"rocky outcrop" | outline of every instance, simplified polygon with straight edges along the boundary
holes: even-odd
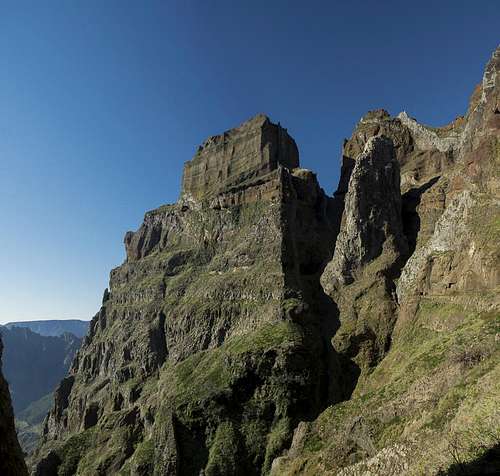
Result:
[[[399,167],[393,142],[384,136],[377,135],[367,140],[362,153],[357,157],[349,179],[341,227],[337,238],[333,257],[326,267],[321,279],[324,289],[339,306],[341,326],[334,339],[335,349],[350,358],[361,368],[373,365],[383,356],[388,348],[395,319],[394,281],[406,259],[408,254],[407,240],[403,230]],[[343,373],[350,373],[349,369],[344,369]]]
[[[28,474],[19,443],[17,439],[14,423],[14,418],[9,391],[8,385],[0,371],[0,474],[7,476],[22,476]],[[3,349],[3,344],[0,337],[0,365]]]
[[[273,462],[272,474],[339,474],[343,475],[382,474],[455,474],[459,467],[463,474],[497,473],[500,469],[493,456],[498,448],[500,421],[498,388],[500,348],[497,340],[500,311],[499,288],[499,226],[500,116],[498,109],[500,90],[500,51],[498,47],[487,66],[481,85],[474,91],[466,114],[445,127],[433,128],[420,124],[403,112],[394,118],[382,110],[370,112],[362,118],[351,138],[344,144],[342,174],[336,197],[344,203],[342,224],[332,261],[327,265],[321,281],[339,308],[341,325],[332,342],[339,355],[352,357],[350,364],[342,367],[344,372],[358,371],[361,375],[350,398],[341,404],[332,405],[313,422],[303,422],[297,428],[289,451]],[[396,225],[377,224],[377,213],[372,212],[354,225],[360,212],[356,174],[366,156],[364,148],[381,135],[392,141],[401,176],[401,213],[390,212]],[[383,210],[384,199],[392,209],[391,197],[399,194],[389,186],[379,187],[373,179],[363,191],[375,195],[371,206]],[[372,224],[384,244],[381,253],[362,260],[367,247],[366,231]],[[383,231],[396,229],[399,241]],[[386,194],[382,200],[376,200],[380,192]]]
[[[299,158],[297,146],[294,141],[280,125],[272,124],[266,116],[258,115],[237,128],[228,131],[221,135],[213,136],[206,140],[199,148],[194,158],[185,164],[182,182],[181,196],[185,198],[193,198],[197,200],[211,195],[215,195],[225,189],[229,189],[234,186],[240,187],[248,180],[253,180],[259,177],[264,176],[276,169],[280,165],[290,169],[299,167]]]
[[[362,268],[382,254],[386,242],[392,247],[395,254],[403,256],[408,252],[402,221],[399,164],[397,161],[392,141],[382,136],[375,136],[367,141],[364,151],[356,160],[349,182],[345,205],[344,218],[335,248],[335,253],[325,272],[324,285],[327,290],[336,284],[327,279],[336,280],[343,285],[351,283],[359,278]]]
[[[45,423],[44,442],[35,458],[37,475],[47,474],[48,462],[84,474],[109,474],[119,470],[142,474],[230,474],[235,463],[224,448],[229,438],[238,450],[238,467],[241,474],[256,474],[269,469],[272,459],[287,443],[298,420],[311,418],[329,403],[340,399],[339,385],[329,377],[338,364],[329,340],[336,327],[336,308],[318,283],[324,267],[331,257],[334,240],[334,217],[332,201],[324,194],[312,172],[299,168],[297,147],[285,130],[259,115],[238,128],[209,140],[185,168],[180,201],[147,213],[139,231],[126,233],[127,261],[111,272],[109,289],[67,377],[55,393],[55,404]],[[78,453],[70,463],[64,455]],[[127,433],[126,444],[118,438]]]

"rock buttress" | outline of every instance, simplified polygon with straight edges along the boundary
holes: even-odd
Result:
[[[182,182],[181,196],[192,197],[199,200],[210,195],[215,195],[222,190],[241,185],[248,180],[263,176],[277,169],[280,165],[291,170],[299,166],[299,159],[298,150],[295,142],[281,126],[273,124],[265,115],[259,115],[239,126],[221,135],[210,137],[199,148],[194,158],[185,164]]]
[[[298,154],[294,143],[283,129],[260,116],[213,140],[186,166],[182,196],[178,202],[147,213],[139,231],[125,235],[127,262],[111,272],[109,290],[105,292],[102,308],[92,321],[89,332],[69,374],[56,391],[55,404],[45,423],[44,441],[34,458],[36,475],[50,474],[55,464],[60,474],[159,474],[258,474],[268,471],[272,460],[288,444],[298,420],[313,418],[329,402],[338,399],[337,386],[328,376],[337,363],[329,341],[334,331],[336,314],[333,303],[322,291],[318,280],[327,261],[331,258],[332,235],[330,199],[322,192],[313,173],[298,168]],[[222,164],[240,172],[217,180],[218,174],[207,173],[208,183],[203,192],[196,186],[192,168]]]
[[[326,267],[321,279],[324,289],[339,306],[341,326],[334,339],[336,350],[354,360],[359,367],[366,368],[378,362],[388,349],[395,320],[394,282],[408,254],[407,240],[403,230],[400,184],[400,167],[392,140],[382,136],[376,136],[367,140],[364,150],[357,158],[351,172],[344,200],[344,212],[332,259]],[[346,374],[350,369],[343,369]]]

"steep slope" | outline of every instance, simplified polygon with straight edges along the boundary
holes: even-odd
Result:
[[[139,231],[125,234],[127,262],[111,272],[110,285],[69,374],[55,394],[55,404],[45,423],[44,442],[37,455],[35,474],[201,474],[258,474],[268,471],[272,460],[288,445],[298,420],[314,418],[327,404],[342,398],[340,384],[328,377],[339,363],[328,341],[336,329],[336,308],[318,284],[324,265],[331,258],[336,214],[331,202],[320,188],[313,173],[299,168],[297,147],[285,129],[271,123],[265,116],[257,116],[238,128],[208,139],[185,167],[180,201],[147,213]]]
[[[16,435],[14,423],[14,419],[8,386],[0,370],[0,474],[7,476],[22,476],[28,474],[21,450]],[[3,349],[3,344],[0,336],[0,365]]]
[[[54,319],[55,320],[18,321],[20,322],[9,322],[4,326],[10,329],[14,327],[23,328],[28,328],[35,333],[45,336],[52,336],[56,337],[61,336],[65,333],[70,333],[82,339],[88,331],[89,321],[86,321],[74,319],[62,319],[58,320]]]
[[[340,307],[341,325],[333,340],[336,350],[347,357],[346,361],[356,365],[361,371],[377,363],[388,349],[395,320],[394,281],[408,256],[408,246],[403,227],[399,164],[397,160],[393,142],[384,136],[374,136],[367,141],[363,152],[357,157],[349,178],[347,192],[344,198],[344,213],[332,260],[327,265],[321,279],[324,289]],[[343,373],[349,373],[350,369],[343,369]]]
[[[384,111],[374,111],[363,117],[344,149],[343,172],[337,196],[346,202],[343,222],[333,257],[322,278],[325,288],[339,304],[341,328],[332,342],[339,353],[350,355],[359,367],[360,379],[350,400],[330,407],[313,422],[299,425],[288,453],[273,463],[273,474],[406,475],[437,474],[498,474],[500,433],[500,346],[498,340],[500,329],[500,221],[500,47],[487,65],[482,83],[474,92],[467,115],[442,128],[432,128],[421,125],[404,113],[394,118]],[[357,249],[372,249],[363,230],[373,222],[360,220],[358,234],[349,232],[349,222],[362,215],[361,200],[356,172],[366,159],[365,147],[370,150],[375,136],[384,136],[391,140],[401,169],[402,223],[409,251],[406,262],[394,249],[400,229],[383,221],[375,230],[382,234],[374,239],[384,251],[363,261]],[[343,280],[346,258],[355,262],[356,280]],[[369,215],[375,218],[384,213],[385,206],[375,198]],[[371,193],[393,194],[388,186],[383,190],[372,186]]]

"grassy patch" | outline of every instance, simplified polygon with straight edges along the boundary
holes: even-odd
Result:
[[[233,377],[229,363],[239,355],[246,353],[262,354],[268,350],[283,346],[292,345],[302,341],[302,330],[298,325],[283,321],[265,325],[253,333],[240,336],[235,336],[228,340],[219,348],[208,351],[203,351],[191,356],[174,367],[173,372],[176,384],[173,388],[178,402],[191,400],[193,398],[207,398],[211,395],[219,392],[230,385]]]

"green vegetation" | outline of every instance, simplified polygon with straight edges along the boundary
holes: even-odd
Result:
[[[49,393],[40,399],[32,403],[24,410],[17,415],[16,420],[16,428],[19,441],[24,451],[29,454],[33,452],[37,445],[42,431],[43,422],[53,403],[53,394]]]
[[[211,395],[222,391],[230,385],[234,378],[238,377],[230,363],[236,362],[238,355],[249,353],[260,356],[270,350],[296,345],[302,341],[302,329],[296,324],[289,322],[280,322],[267,324],[255,332],[241,336],[235,336],[218,348],[207,351],[203,351],[189,357],[172,369],[175,377],[175,397],[178,402],[184,402],[199,399],[202,395],[205,400]]]
[[[239,470],[240,465],[238,460],[239,450],[238,446],[239,436],[231,422],[222,422],[217,428],[214,440],[211,446],[208,461],[205,472],[206,476],[218,476],[222,474],[235,475],[242,474]]]
[[[455,461],[452,454],[456,449],[460,438],[459,450],[461,461],[470,461],[500,441],[499,361],[500,350],[496,337],[500,331],[500,316],[496,313],[475,312],[466,310],[455,303],[423,298],[414,322],[410,324],[411,329],[394,342],[393,348],[386,357],[357,389],[352,400],[327,408],[312,425],[304,444],[303,456],[288,463],[288,471],[299,466],[304,468],[304,474],[315,474],[320,460],[326,469],[331,470],[350,464],[368,456],[373,452],[399,443],[405,447],[411,443],[414,454],[415,474],[428,474],[430,468],[447,467]],[[444,332],[429,329],[429,322],[442,321]],[[341,456],[351,453],[351,459]]]
[[[291,442],[291,437],[293,430],[293,422],[288,418],[282,418],[275,423],[267,437],[267,443],[263,468],[263,472],[268,472],[271,467],[272,461],[281,453],[282,449],[289,446]]]
[[[64,442],[63,446],[58,450],[58,454],[61,460],[61,464],[58,468],[58,476],[70,476],[76,474],[81,459],[85,454],[91,445],[94,434],[93,428],[72,436]]]
[[[36,401],[32,403],[26,408],[18,414],[17,419],[20,421],[25,422],[29,425],[36,425],[42,422],[50,409],[52,405],[53,401],[53,395],[54,394],[50,393]]]

